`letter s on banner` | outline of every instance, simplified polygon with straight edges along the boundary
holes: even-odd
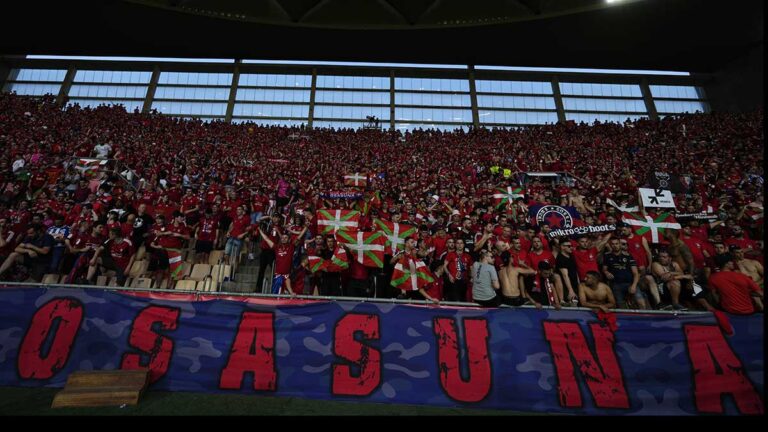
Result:
[[[148,361],[142,361],[141,355],[134,353],[126,353],[123,357],[120,369],[132,370],[146,367],[150,368],[150,382],[154,383],[165,375],[170,365],[173,351],[174,343],[172,339],[154,332],[152,327],[158,323],[161,330],[176,330],[180,313],[180,308],[160,306],[148,306],[139,313],[133,322],[128,342],[130,346],[141,351],[149,356]]]
[[[378,349],[362,343],[355,339],[355,333],[362,333],[363,339],[367,341],[374,341],[380,339],[380,325],[378,316],[370,314],[348,314],[337,322],[334,333],[334,353],[343,359],[354,364],[358,371],[357,375],[352,373],[352,368],[349,364],[334,363],[333,370],[332,394],[336,395],[369,396],[381,383],[381,353]]]

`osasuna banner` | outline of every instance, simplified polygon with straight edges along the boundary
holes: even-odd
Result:
[[[328,302],[166,294],[133,294],[95,289],[35,288],[0,288],[0,386],[62,387],[73,371],[150,368],[151,390],[229,393],[326,399],[563,413],[669,415],[714,413],[763,414],[764,382],[763,315],[730,316],[733,336],[725,336],[712,315],[666,315],[620,314],[606,325],[591,312],[582,310],[488,309],[345,302]]]
[[[676,208],[671,191],[667,190],[640,188],[639,189],[642,201],[644,207],[663,208]]]

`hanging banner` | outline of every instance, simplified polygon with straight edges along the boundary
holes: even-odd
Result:
[[[764,370],[763,315],[727,316],[727,337],[712,314],[595,314],[591,311],[520,308],[484,309],[418,305],[266,299],[204,295],[61,288],[11,288],[0,288],[0,386],[63,387],[69,375],[75,371],[149,368],[151,383],[148,390],[250,394],[321,399],[544,412],[617,415],[763,414]]]
[[[647,208],[651,207],[654,208],[676,208],[673,197],[672,192],[668,190],[639,188],[643,206]]]

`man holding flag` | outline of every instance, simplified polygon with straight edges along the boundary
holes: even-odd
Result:
[[[404,250],[399,252],[392,258],[391,263],[396,265],[391,280],[391,286],[400,290],[402,292],[397,297],[398,299],[413,298],[418,298],[416,291],[423,298],[439,305],[439,300],[429,295],[426,290],[427,286],[435,280],[434,276],[424,262],[416,258],[416,250],[417,240],[415,236],[411,236],[406,240]]]

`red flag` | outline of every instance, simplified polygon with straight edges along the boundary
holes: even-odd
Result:
[[[354,256],[357,261],[367,267],[382,268],[383,266],[386,237],[382,231],[369,232],[337,231],[336,236],[337,242],[344,244],[352,251]]]
[[[325,234],[334,233],[339,230],[357,230],[359,225],[360,212],[353,210],[342,210],[320,209],[317,214],[317,223],[320,234]]]
[[[385,233],[387,239],[385,245],[388,249],[387,250],[391,255],[395,255],[398,250],[403,250],[405,241],[409,236],[417,234],[416,228],[410,225],[395,223],[379,219],[374,219],[374,228]]]
[[[310,270],[313,274],[323,268],[325,262],[321,257],[313,255],[309,255],[308,257]]]
[[[330,260],[325,260],[322,268],[329,272],[339,272],[345,270],[349,267],[349,263],[347,254],[345,250],[342,246],[338,245],[333,255]]]
[[[358,173],[354,173],[352,174],[348,174],[344,175],[344,184],[347,186],[359,187],[363,188],[367,186],[368,182],[368,177],[366,174]]]
[[[662,239],[662,235],[666,229],[681,230],[681,226],[670,213],[664,212],[657,215],[650,213],[644,217],[633,213],[625,212],[623,215],[622,220],[633,227],[636,235],[645,237],[649,243],[660,243]]]
[[[421,288],[426,288],[426,286],[434,281],[435,277],[423,261],[408,257],[404,257],[395,267],[391,280],[391,285],[403,291],[417,291]]]

